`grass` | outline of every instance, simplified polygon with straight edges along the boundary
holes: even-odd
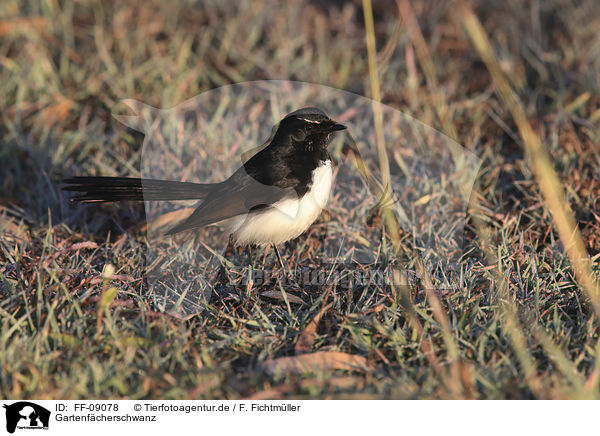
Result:
[[[599,15],[593,1],[475,2],[474,12],[435,2],[372,3],[373,38],[367,42],[362,3],[295,2],[284,7],[245,1],[238,5],[209,2],[194,6],[182,1],[166,8],[158,2],[6,1],[0,6],[0,272],[0,395],[4,398],[540,398],[599,398],[600,341],[592,278],[576,265],[583,249],[590,255],[588,268],[598,275],[600,257],[599,164]],[[480,158],[481,165],[464,223],[464,253],[461,269],[453,275],[443,269],[422,272],[418,254],[429,248],[416,234],[445,234],[422,217],[440,210],[440,203],[421,195],[440,192],[442,182],[426,173],[402,172],[405,165],[414,170],[415,152],[434,160],[440,156],[418,148],[419,130],[399,129],[405,141],[390,141],[392,112],[384,108],[383,121],[388,159],[378,155],[372,108],[358,97],[337,100],[330,111],[349,121],[365,164],[375,175],[370,183],[355,185],[341,172],[354,167],[343,155],[341,138],[333,146],[340,165],[336,188],[326,214],[305,235],[285,246],[285,258],[297,272],[318,264],[320,248],[346,234],[349,244],[341,255],[352,255],[351,244],[374,256],[387,272],[402,270],[421,273],[408,287],[315,284],[301,289],[249,280],[246,254],[227,253],[228,279],[220,281],[199,314],[176,316],[156,301],[156,272],[198,278],[191,260],[207,254],[197,244],[209,236],[155,239],[139,229],[145,218],[158,212],[133,203],[114,206],[72,206],[60,190],[60,179],[76,174],[137,175],[147,172],[149,146],[166,156],[162,171],[197,180],[220,179],[229,175],[244,144],[260,145],[269,135],[271,122],[296,104],[318,101],[320,87],[301,85],[287,100],[270,90],[278,98],[262,105],[263,94],[242,86],[228,104],[237,111],[218,113],[227,93],[197,94],[233,83],[266,79],[287,79],[329,86],[364,95],[381,94],[381,101],[444,133]],[[194,98],[202,128],[157,139],[121,125],[111,114],[132,114],[120,99],[132,98],[156,107],[169,108]],[[377,215],[369,195],[388,160],[393,187],[416,232],[399,231]],[[253,272],[268,270],[274,253],[256,250]],[[579,253],[569,250],[570,221],[581,233]],[[480,46],[473,17],[480,21],[491,45]],[[364,225],[356,235],[344,229],[354,220]],[[556,213],[568,201],[574,220]],[[532,144],[549,156],[540,161],[531,151]],[[509,96],[513,91],[522,114]],[[212,150],[194,146],[213,143]],[[356,265],[368,272],[372,265]]]

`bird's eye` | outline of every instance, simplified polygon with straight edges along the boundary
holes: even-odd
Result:
[[[307,124],[306,126],[306,130],[312,130],[314,126],[311,124]]]

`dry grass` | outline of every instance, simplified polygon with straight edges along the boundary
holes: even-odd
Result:
[[[594,1],[473,2],[474,14],[437,2],[374,2],[370,65],[361,2],[294,2],[282,7],[265,1],[223,5],[215,1],[193,7],[182,1],[168,7],[154,1],[122,3],[84,1],[42,2],[7,0],[0,7],[0,186],[0,395],[5,398],[533,398],[598,398],[600,378],[598,319],[591,302],[595,296],[590,273],[573,267],[584,249],[590,256],[588,267],[597,275],[600,261],[599,146],[600,15]],[[193,238],[156,244],[139,229],[146,212],[141,205],[90,207],[70,205],[59,189],[61,178],[75,174],[138,175],[144,162],[143,136],[116,121],[110,113],[131,113],[118,101],[130,97],[157,107],[170,108],[209,89],[248,80],[287,79],[318,83],[370,96],[375,65],[382,101],[451,136],[483,161],[466,221],[463,266],[448,286],[439,269],[404,288],[316,285],[297,290],[274,283],[253,284],[240,275],[248,270],[231,266],[229,280],[210,298],[201,314],[181,319],[157,307],[151,295],[149,248],[167,258],[195,253]],[[236,163],[229,153],[242,151],[240,143],[259,145],[271,132],[258,115],[275,108],[251,104],[237,130],[221,126],[219,117],[196,140],[222,139],[209,154],[181,155],[177,140],[163,145],[170,154],[166,167],[184,162],[180,176],[201,179],[226,177]],[[286,246],[286,258],[296,270],[315,264],[327,225],[331,236],[355,215],[339,195],[334,197],[328,214],[304,236]],[[391,267],[419,271],[420,240],[387,224],[387,235],[378,240],[383,223],[375,215],[366,239],[380,241],[370,248]],[[362,119],[348,107],[335,110],[352,124],[366,165],[374,170],[372,183],[355,192],[362,195],[382,180],[376,146],[373,117]],[[386,140],[392,183],[414,159],[412,147]],[[425,216],[434,207],[404,184],[397,193],[403,201],[416,203],[410,218]],[[573,225],[582,233],[577,253],[565,251]],[[491,45],[479,46],[471,23],[479,19]],[[256,269],[267,268],[273,253],[254,252]],[[423,177],[412,181],[436,193],[437,182]],[[502,77],[518,99],[522,113],[511,104]],[[568,201],[574,220],[556,218]],[[549,156],[540,162],[530,150],[532,143]],[[549,199],[560,186],[565,195],[556,203]],[[360,205],[357,197],[354,209],[367,212],[374,204]],[[231,255],[228,262],[244,264],[244,256]],[[416,220],[414,227],[426,232],[427,222]],[[557,177],[545,189],[544,177]],[[294,102],[281,102],[283,112]],[[343,161],[339,144],[335,155]]]

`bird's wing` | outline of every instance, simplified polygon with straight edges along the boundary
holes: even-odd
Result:
[[[267,184],[261,183],[247,173],[243,166],[228,179],[219,185],[197,208],[190,217],[167,232],[167,234],[173,234],[186,230],[206,226],[229,218],[246,214],[250,211],[270,206],[278,201],[289,198],[298,198],[297,194],[293,187],[296,182],[290,177],[278,180],[276,184]]]

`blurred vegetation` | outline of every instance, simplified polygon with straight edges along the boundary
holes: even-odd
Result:
[[[575,275],[544,197],[525,155],[526,141],[481,56],[464,29],[465,12],[452,2],[377,1],[372,4],[377,73],[382,101],[447,134],[483,160],[464,241],[475,261],[465,272],[457,292],[429,295],[417,288],[412,316],[391,297],[379,301],[356,288],[351,295],[323,288],[304,306],[265,298],[242,287],[214,300],[204,315],[183,320],[157,311],[144,299],[143,258],[145,235],[135,230],[143,217],[143,206],[130,204],[100,209],[70,206],[60,191],[60,179],[75,174],[138,175],[142,136],[112,119],[122,97],[133,98],[157,107],[171,107],[204,91],[227,84],[260,79],[287,79],[318,83],[370,96],[372,91],[362,3],[350,1],[240,2],[143,1],[117,2],[79,0],[3,1],[0,6],[0,395],[5,398],[498,398],[599,398],[600,375],[598,319]],[[595,0],[473,1],[471,5],[489,38],[497,66],[522,104],[526,119],[551,159],[596,274],[600,269],[600,13]],[[285,359],[297,356],[305,367],[300,373]]]

